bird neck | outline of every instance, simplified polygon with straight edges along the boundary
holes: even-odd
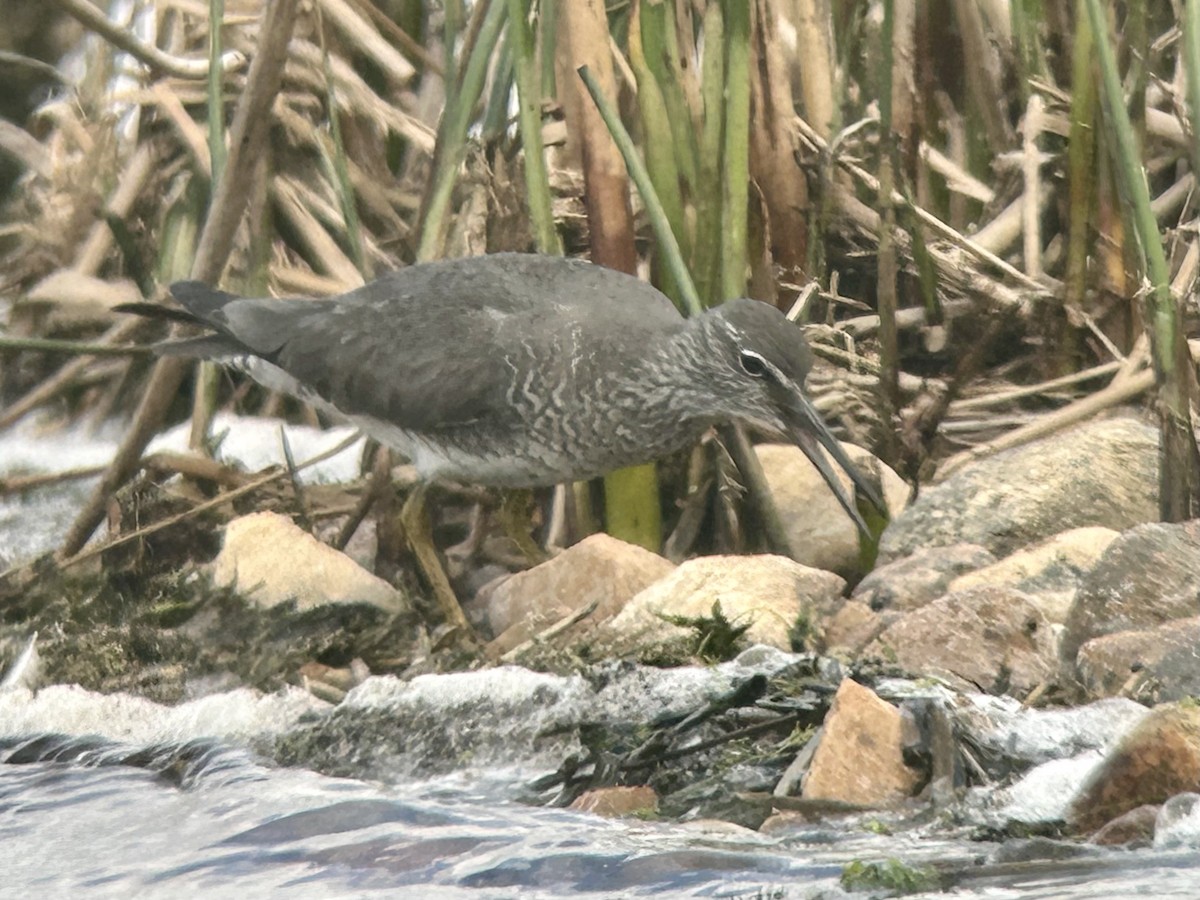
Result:
[[[717,336],[713,332],[713,324],[705,314],[688,320],[684,327],[661,345],[658,354],[645,360],[646,371],[639,374],[642,380],[658,387],[649,396],[662,397],[676,419],[692,421],[706,425],[730,418],[737,408],[735,397],[727,390],[731,380],[737,373],[729,370]]]

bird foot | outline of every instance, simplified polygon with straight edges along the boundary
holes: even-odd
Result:
[[[412,550],[419,569],[430,586],[447,624],[469,638],[474,638],[474,631],[463,611],[439,557],[433,541],[431,525],[425,500],[425,487],[421,485],[413,489],[402,508],[400,516],[407,540]]]

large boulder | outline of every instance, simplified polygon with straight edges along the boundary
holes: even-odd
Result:
[[[976,544],[959,544],[947,547],[933,547],[918,550],[909,556],[878,567],[864,578],[852,593],[853,599],[867,603],[875,611],[893,610],[903,612],[919,608],[944,595],[953,581],[960,576],[994,564],[997,558],[986,549]]]
[[[613,617],[638,593],[672,571],[675,566],[665,558],[602,533],[587,538],[540,565],[506,579],[492,593],[488,602],[489,624],[497,638],[489,644],[489,650],[497,655],[505,653],[564,618],[593,604],[596,608],[577,628],[561,635],[563,640],[575,640],[599,623]]]
[[[1091,638],[1127,630],[1151,628],[1170,621],[1196,615],[1200,608],[1200,520],[1178,524],[1147,524],[1127,531],[1109,545],[1099,561],[1084,578],[1067,614],[1061,647],[1062,659],[1068,665],[1074,663],[1079,646]]]
[[[863,573],[858,530],[816,468],[797,446],[782,444],[758,444],[755,448],[796,561],[810,567],[834,572],[848,579],[856,578]],[[898,517],[907,503],[910,489],[900,476],[866,450],[851,444],[842,443],[842,449],[864,475],[879,487],[890,517]],[[853,484],[848,476],[825,454],[848,497],[853,497]]]
[[[1200,696],[1200,658],[1195,650],[1200,644],[1200,616],[1187,619],[1174,620],[1150,629],[1124,631],[1091,639],[1081,646],[1076,657],[1076,669],[1079,680],[1091,697],[1127,695],[1146,702],[1158,703]]]
[[[817,621],[840,604],[844,581],[832,573],[806,567],[781,556],[761,555],[757,556],[716,556],[691,559],[634,597],[616,617],[600,629],[596,639],[617,653],[645,652],[653,648],[675,645],[689,637],[689,629],[667,622],[670,617],[697,619],[711,616],[717,604],[723,616],[735,625],[748,624],[745,640],[790,650],[795,627],[803,620]]]
[[[1153,710],[1107,755],[1072,801],[1067,820],[1082,833],[1091,833],[1115,818],[1146,804],[1160,804],[1176,794],[1200,789],[1200,708],[1191,703],[1163,705]]]
[[[1089,422],[1073,429],[968,464],[937,485],[928,488],[885,530],[881,541],[880,560],[888,561],[909,555],[920,548],[967,542],[981,544],[999,557],[1072,527],[1100,526],[1120,531],[1158,519],[1158,431],[1134,418],[1123,416]]]
[[[1049,622],[1031,599],[1015,589],[983,587],[948,595],[905,615],[885,630],[863,651],[865,656],[887,660],[912,673],[950,677],[962,686],[993,693],[1023,694],[1050,677],[1056,668],[1055,649]]]

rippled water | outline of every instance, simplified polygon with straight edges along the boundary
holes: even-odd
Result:
[[[876,861],[897,857],[911,864],[935,864],[959,872],[950,894],[959,898],[1200,897],[1200,854],[1190,850],[1167,853],[1088,850],[1079,858],[1011,864],[992,858],[997,847],[910,833],[898,837],[870,833],[855,825],[825,825],[775,838],[749,832],[719,833],[699,825],[609,820],[569,811],[525,806],[508,799],[534,773],[517,771],[463,772],[448,778],[383,785],[264,765],[246,752],[211,741],[137,747],[62,736],[7,740],[0,754],[0,895],[9,896],[76,897],[293,897],[552,898],[835,897],[842,866],[853,859]]]
[[[1179,850],[1127,852],[1057,844],[971,843],[941,819],[895,835],[873,833],[862,821],[841,820],[775,836],[689,824],[610,820],[515,802],[531,779],[554,767],[562,752],[533,746],[546,723],[531,722],[531,710],[568,726],[580,709],[620,720],[628,708],[696,704],[711,690],[726,690],[729,673],[707,669],[630,675],[603,690],[514,670],[478,676],[432,676],[409,684],[374,678],[352,693],[338,713],[416,724],[386,746],[355,746],[355,762],[324,768],[356,774],[347,780],[274,765],[260,753],[272,738],[330,710],[298,690],[263,697],[246,690],[214,695],[168,709],[131,696],[102,696],[59,685],[29,692],[17,680],[0,691],[0,897],[40,897],[429,898],[828,898],[844,896],[837,883],[844,864],[895,858],[947,872],[949,893],[912,895],[926,897],[1098,900],[1141,896],[1200,898],[1200,816],[1175,828]],[[1107,744],[1142,712],[1126,702],[1058,713],[1012,710],[996,745],[1043,764],[1012,789],[970,799],[957,813],[982,820],[1002,806],[1052,817]],[[53,547],[85,485],[0,501],[0,563]],[[112,448],[84,440],[53,442],[11,432],[0,437],[0,470],[59,469],[101,461]],[[983,698],[980,710],[1000,713],[1008,701]],[[251,448],[278,441],[263,429]],[[431,781],[413,773],[457,770]],[[442,745],[445,765],[430,765]]]

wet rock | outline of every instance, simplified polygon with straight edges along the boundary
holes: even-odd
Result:
[[[875,611],[890,610],[907,611],[921,607],[944,595],[953,581],[960,576],[994,564],[997,558],[980,544],[963,544],[919,549],[911,555],[879,567],[865,577],[852,593],[852,598],[867,603]]]
[[[508,578],[495,589],[488,604],[489,623],[497,637],[488,647],[497,654],[504,653],[579,609],[596,602],[596,609],[586,620],[565,636],[577,635],[614,616],[639,592],[670,573],[675,565],[658,555],[602,533],[587,538],[544,563]]]
[[[266,609],[293,600],[301,610],[332,603],[366,603],[389,612],[404,612],[410,607],[397,590],[338,551],[318,541],[287,518],[276,513],[260,512],[235,519],[226,526],[222,550],[212,564],[213,581],[219,586],[231,587]]]
[[[658,811],[658,796],[652,787],[642,785],[599,788],[587,791],[573,801],[569,808],[610,818],[651,815]]]
[[[1018,551],[998,562],[956,578],[948,588],[951,592],[989,585],[1012,587],[1029,595],[1053,624],[1061,624],[1065,621],[1069,607],[1083,579],[1098,562],[1109,545],[1118,537],[1119,533],[1111,529],[1094,526],[1066,531],[1025,549]]]
[[[1154,843],[1158,849],[1178,847],[1193,849],[1200,843],[1200,818],[1197,814],[1200,809],[1200,794],[1189,791],[1173,795],[1160,807],[1154,825]]]
[[[1112,542],[1082,583],[1067,616],[1061,650],[1063,662],[1073,664],[1080,646],[1091,638],[1122,631],[1148,628],[1196,614],[1200,595],[1200,521],[1178,524],[1148,524],[1131,529]]]
[[[862,574],[857,527],[843,511],[838,501],[817,470],[797,446],[779,444],[758,444],[755,448],[797,561],[804,565],[833,572],[852,579]],[[874,483],[880,486],[880,494],[893,518],[899,515],[907,504],[910,489],[900,476],[866,450],[843,442],[843,448],[853,463]],[[829,461],[848,496],[853,496],[853,484],[836,463]]]
[[[830,612],[840,601],[845,582],[837,575],[803,566],[783,557],[764,555],[756,556],[714,556],[691,559],[634,597],[616,617],[601,628],[597,638],[617,652],[646,651],[652,648],[676,644],[689,638],[689,630],[663,620],[663,616],[695,618],[711,617],[717,603],[723,616],[734,624],[749,624],[745,637],[747,643],[759,643],[786,650],[791,648],[793,630],[803,617],[811,622]]]
[[[1111,698],[1076,707],[1041,709],[1026,707],[1012,697],[993,697],[974,695],[959,703],[954,712],[958,732],[970,735],[976,756],[995,780],[1002,780],[1012,773],[1052,761],[1108,749],[1117,737],[1129,730],[1149,714],[1145,706],[1124,698]]]
[[[1151,703],[1167,702],[1200,695],[1200,661],[1195,648],[1200,645],[1200,617],[1165,622],[1156,628],[1121,632],[1092,639],[1083,644],[1076,657],[1076,670],[1080,682],[1092,697],[1124,695]]]
[[[1004,587],[975,589],[948,595],[920,609],[908,613],[884,631],[865,651],[863,655],[895,663],[908,672],[949,676],[979,690],[992,693],[1024,693],[1048,678],[1055,671],[1055,649],[1048,621],[1029,597],[1018,591]]]
[[[1153,804],[1147,804],[1135,808],[1108,822],[1088,839],[1090,843],[1107,846],[1126,846],[1131,849],[1149,846],[1152,843],[1160,807]]]
[[[1189,704],[1168,704],[1154,709],[1108,754],[1073,800],[1068,815],[1068,822],[1080,832],[1093,832],[1116,817],[1145,804],[1159,804],[1178,793],[1196,790],[1200,783],[1200,707]]]
[[[901,742],[901,712],[866,688],[846,678],[840,685],[824,724],[824,734],[816,750],[802,790],[804,799],[826,799],[877,807],[896,806],[912,796],[918,787],[921,775],[904,764]]]
[[[1006,556],[1020,548],[1069,528],[1099,525],[1120,531],[1158,518],[1158,431],[1133,417],[1116,417],[1083,424],[1077,428],[968,464],[941,483],[927,489],[884,531],[879,558],[886,561],[909,555],[919,548],[967,542],[981,544],[999,556]]]

